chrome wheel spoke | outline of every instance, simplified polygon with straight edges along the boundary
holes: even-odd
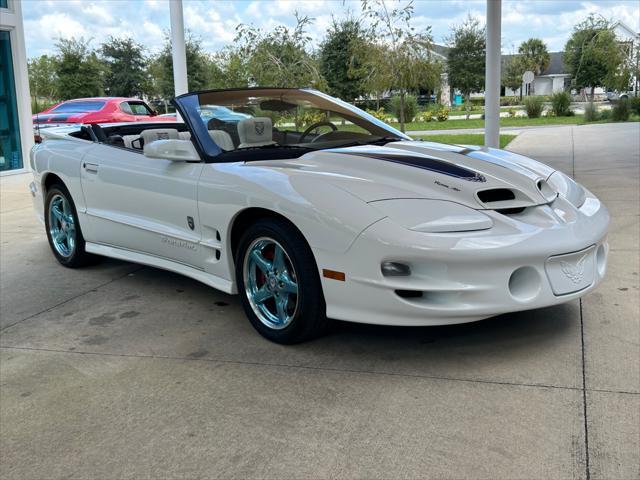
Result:
[[[56,204],[57,205],[52,205],[51,210],[52,213],[55,219],[59,222],[61,222],[63,219],[63,213],[60,209],[58,205]]]
[[[65,219],[71,217],[71,213],[68,202],[63,198],[61,202],[62,204],[62,208]]]
[[[269,291],[265,284],[263,286],[256,291],[253,295],[253,297],[254,301],[258,304],[260,304],[264,303],[268,299],[273,297],[273,292]]]
[[[272,268],[272,263],[265,259],[259,251],[253,250],[251,253],[251,259],[260,270],[266,275]]]
[[[288,317],[286,309],[288,302],[288,295],[287,294],[276,297],[276,302],[277,316],[281,324],[287,324],[287,317]]]
[[[279,245],[275,245],[274,249],[274,253],[273,268],[276,272],[281,273],[279,272],[284,272],[286,268],[284,258],[284,254],[285,256],[283,249]]]
[[[281,287],[282,291],[288,294],[298,294],[298,288],[297,283],[292,280],[289,276],[288,271],[286,271],[281,274],[279,278],[281,283]]]

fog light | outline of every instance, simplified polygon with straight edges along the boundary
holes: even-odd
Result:
[[[397,262],[383,262],[381,265],[381,271],[384,276],[408,276],[412,273],[409,265]]]
[[[509,279],[508,287],[511,294],[515,299],[521,302],[527,302],[536,298],[541,290],[541,283],[540,276],[534,268],[529,266],[519,268],[513,272]]]

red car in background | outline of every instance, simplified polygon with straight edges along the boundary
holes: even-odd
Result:
[[[167,121],[167,118],[159,118],[157,112],[147,105],[144,101],[132,98],[116,97],[96,97],[70,100],[59,103],[33,116],[33,125],[39,125],[69,123],[81,123],[85,124],[148,121]]]

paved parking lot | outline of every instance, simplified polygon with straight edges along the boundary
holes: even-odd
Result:
[[[468,325],[431,328],[391,328],[337,323],[330,335],[310,343],[286,347],[270,343],[258,336],[245,319],[237,299],[177,275],[146,267],[109,260],[81,271],[61,268],[50,253],[43,230],[32,214],[26,175],[0,179],[0,296],[1,316],[0,357],[0,477],[6,479],[83,478],[455,478],[490,479],[579,478],[636,479],[640,477],[640,318],[639,305],[640,123],[550,128],[524,131],[509,147],[572,174],[606,202],[612,213],[610,270],[600,289],[581,300],[553,308],[508,315]]]

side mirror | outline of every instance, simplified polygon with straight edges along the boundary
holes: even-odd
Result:
[[[152,117],[154,117],[158,115],[158,112],[155,110],[151,110],[150,115]]]
[[[169,139],[167,140],[156,140],[148,144],[144,144],[143,152],[146,157],[176,161],[183,161],[187,162],[192,161],[199,161],[201,160],[194,146],[190,140]]]

